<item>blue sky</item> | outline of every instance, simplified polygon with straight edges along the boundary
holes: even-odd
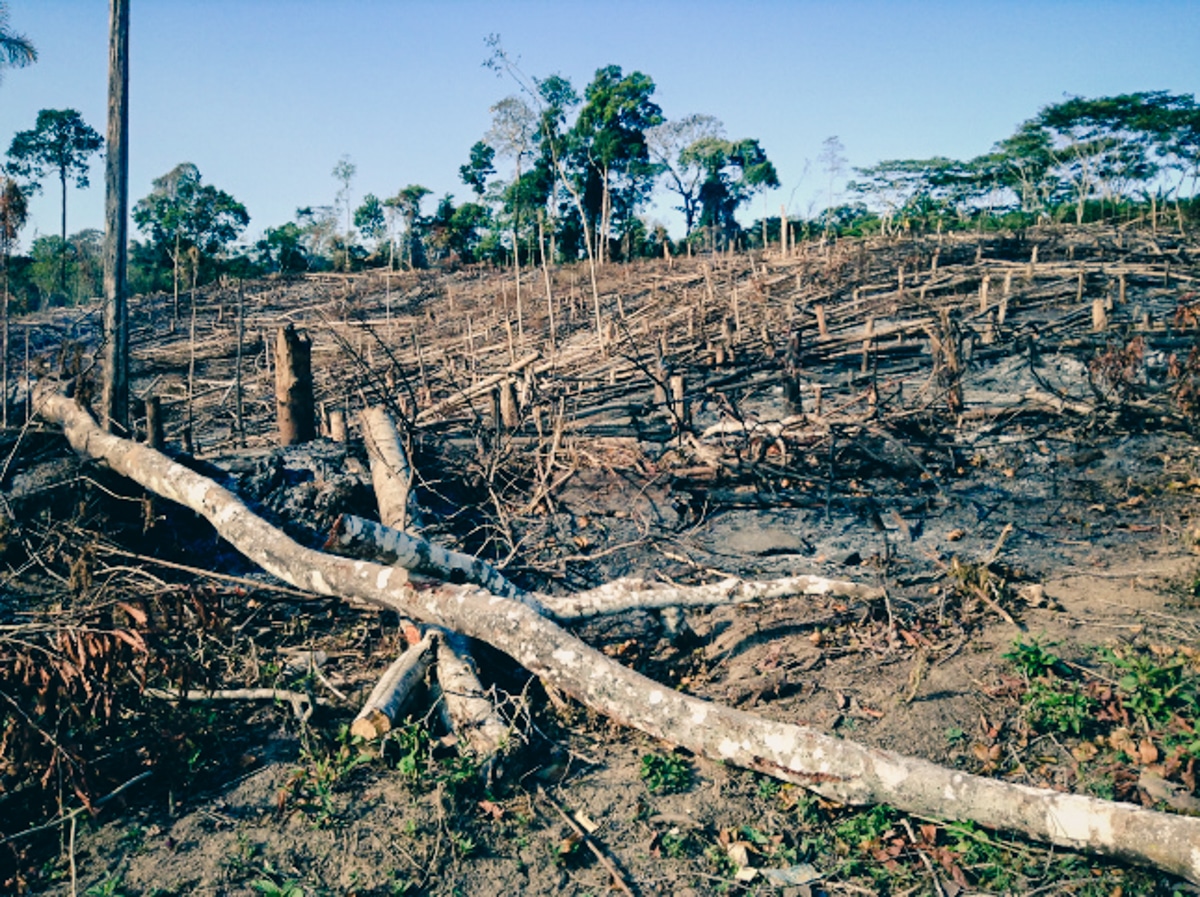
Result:
[[[851,165],[936,155],[964,158],[981,153],[1044,105],[1071,95],[1093,96],[1150,89],[1200,93],[1200,4],[1196,0],[955,2],[752,0],[668,0],[635,2],[511,0],[131,0],[131,199],[146,195],[153,179],[184,160],[246,204],[252,218],[248,237],[289,220],[299,206],[331,203],[338,188],[330,170],[343,154],[359,166],[352,194],[389,196],[410,182],[467,197],[456,170],[489,125],[489,106],[515,89],[481,64],[488,54],[483,38],[494,31],[531,76],[560,72],[581,91],[597,68],[610,63],[647,72],[658,84],[656,98],[668,119],[699,111],[717,116],[731,138],[758,137],[777,167],[783,186],[766,197],[773,214],[783,202],[797,215],[822,207],[826,187],[817,157],[826,136],[839,135]],[[102,0],[8,0],[12,27],[35,42],[41,58],[30,68],[6,71],[0,89],[0,151],[16,131],[32,127],[39,108],[75,108],[102,134],[105,122],[108,4]],[[96,161],[91,189],[69,194],[69,231],[102,226],[102,166]],[[58,231],[58,187],[51,180],[34,203],[25,238]],[[665,200],[648,214],[680,229]]]

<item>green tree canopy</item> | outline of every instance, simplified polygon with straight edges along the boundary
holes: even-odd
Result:
[[[698,165],[706,173],[699,192],[701,210],[699,225],[710,229],[714,235],[729,239],[740,231],[735,215],[736,209],[758,191],[779,186],[779,179],[775,168],[756,139],[733,141],[706,136],[687,148],[681,156],[681,163]]]
[[[665,121],[646,130],[646,140],[651,159],[658,165],[666,188],[680,198],[682,204],[676,207],[685,217],[685,235],[691,235],[700,211],[700,189],[707,172],[697,157],[685,155],[687,149],[702,139],[722,139],[725,130],[719,119],[709,115],[693,114],[674,121]]]
[[[471,147],[469,161],[458,168],[461,181],[473,190],[477,197],[482,197],[487,188],[487,181],[495,172],[494,163],[495,149],[484,141],[478,141]]]
[[[647,201],[658,169],[650,158],[646,130],[663,122],[661,108],[651,98],[656,88],[654,80],[638,70],[625,75],[620,66],[610,65],[598,70],[584,92],[584,102],[571,133],[571,142],[579,178],[583,205],[600,250],[596,255],[602,262],[607,256],[609,239],[636,218],[636,210]]]
[[[60,264],[59,288],[65,291],[66,283],[67,181],[73,178],[76,188],[83,189],[89,186],[89,158],[101,148],[104,139],[84,121],[75,109],[56,110],[44,109],[39,112],[34,129],[19,132],[14,136],[8,151],[12,169],[20,175],[40,180],[52,174],[57,175],[61,186],[61,246],[64,254]]]
[[[217,256],[240,235],[249,222],[249,214],[243,205],[226,192],[203,182],[198,168],[193,163],[182,163],[153,181],[151,193],[134,204],[133,217],[140,230],[150,238],[172,261],[177,313],[179,273],[184,256],[195,249],[199,261]]]
[[[376,242],[377,247],[387,235],[385,208],[382,202],[372,192],[365,196],[361,205],[354,212],[354,224],[364,236]]]
[[[37,52],[33,44],[24,36],[12,30],[9,21],[9,11],[7,3],[0,2],[0,81],[2,81],[3,69],[10,67],[23,67],[31,64],[37,60]]]
[[[404,226],[404,241],[402,245],[402,263],[406,262],[412,268],[425,267],[426,261],[421,236],[424,222],[421,215],[421,204],[424,198],[433,192],[422,185],[412,184],[401,189],[396,195],[385,202],[395,208],[401,216]]]

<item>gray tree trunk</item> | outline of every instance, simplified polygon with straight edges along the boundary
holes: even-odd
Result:
[[[109,85],[105,182],[106,190],[106,230],[103,250],[105,307],[104,379],[102,393],[102,417],[109,432],[129,433],[129,375],[128,320],[126,291],[128,182],[128,57],[129,0],[110,0]],[[64,225],[65,229],[65,187],[64,183]]]

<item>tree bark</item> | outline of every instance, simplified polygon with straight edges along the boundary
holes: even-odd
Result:
[[[392,418],[382,406],[365,409],[360,413],[360,423],[369,460],[376,499],[382,525],[401,531],[419,527],[417,506],[411,488],[414,475]]]
[[[315,439],[315,418],[313,404],[313,386],[311,364],[311,342],[307,337],[297,333],[293,325],[289,324],[278,331],[276,343],[276,379],[277,419],[281,445],[295,445]]]
[[[414,692],[423,681],[432,659],[433,635],[427,632],[423,639],[403,652],[390,666],[379,680],[351,725],[351,734],[366,739],[380,738],[391,730],[395,721]]]
[[[488,642],[548,683],[608,717],[707,757],[798,784],[845,804],[889,803],[903,812],[972,821],[1074,849],[1104,854],[1200,882],[1200,819],[1148,810],[1138,806],[1003,782],[955,771],[924,760],[843,740],[808,727],[773,721],[681,693],[626,668],[569,634],[543,615],[538,604],[500,598],[474,586],[414,585],[403,569],[334,557],[302,546],[256,516],[231,492],[151,449],[105,432],[73,401],[46,389],[40,391],[42,417],[62,426],[71,446],[157,493],[202,514],[239,552],[288,584],[324,595],[355,597]]]
[[[109,431],[129,434],[129,337],[126,293],[128,190],[128,57],[129,0],[110,0],[109,84],[105,180],[106,194],[106,226],[103,251],[105,309],[104,318],[104,374],[102,394],[102,419]]]

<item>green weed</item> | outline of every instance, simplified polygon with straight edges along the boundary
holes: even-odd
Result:
[[[1167,724],[1177,714],[1193,719],[1200,710],[1200,701],[1197,697],[1196,677],[1190,674],[1185,657],[1174,657],[1162,664],[1148,656],[1138,653],[1121,656],[1106,648],[1101,655],[1121,673],[1117,685],[1122,704],[1128,711],[1152,728]]]
[[[681,757],[670,755],[647,754],[642,757],[639,774],[651,793],[662,794],[680,793],[689,789],[693,782],[693,772],[687,761]]]
[[[1098,702],[1088,695],[1078,683],[1054,679],[1039,679],[1032,682],[1022,699],[1030,722],[1039,732],[1051,732],[1079,737],[1091,725],[1099,708]]]
[[[122,880],[122,875],[118,872],[114,872],[103,880],[85,890],[85,897],[121,897],[121,893],[120,888]]]
[[[1018,640],[1013,643],[1013,649],[1002,656],[1029,680],[1034,680],[1052,674],[1065,678],[1071,678],[1071,669],[1058,656],[1050,652],[1035,639],[1028,643]]]

